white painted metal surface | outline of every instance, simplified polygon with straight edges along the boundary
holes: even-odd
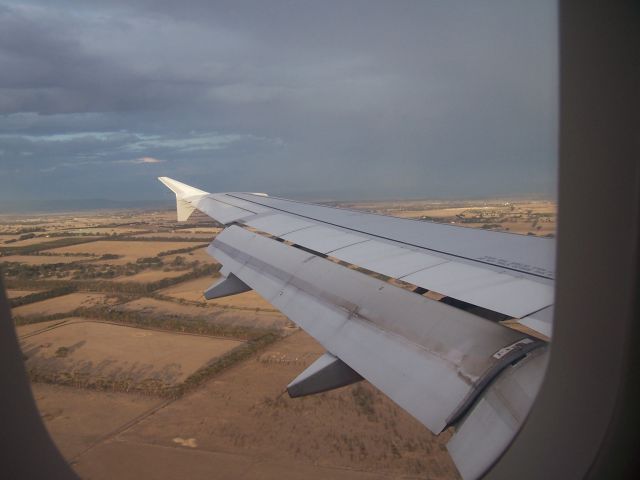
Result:
[[[263,213],[273,212],[273,209],[255,203],[249,202],[245,200],[239,199],[226,194],[218,194],[214,193],[209,195],[209,197],[215,200],[225,204],[237,207],[250,212],[258,214]]]
[[[228,224],[243,219],[247,219],[255,215],[255,213],[244,209],[221,202],[210,196],[204,196],[195,202],[196,208],[223,224]]]
[[[460,299],[479,306],[517,318],[523,317],[542,308],[545,308],[553,304],[554,296],[553,285],[545,284],[526,279],[518,278],[505,283],[495,284],[465,292]]]
[[[434,253],[442,253],[473,261],[489,266],[503,267],[527,275],[553,278],[555,266],[555,243],[553,239],[477,229],[423,221],[405,219],[317,205],[272,197],[261,197],[249,194],[238,193],[228,195],[246,200],[252,203],[277,209],[282,213],[290,213],[304,218],[348,229],[355,233],[359,232],[407,245],[426,249]]]
[[[376,240],[369,240],[365,242],[338,249],[331,252],[331,256],[366,269],[394,278],[400,278],[421,269],[437,265],[448,261],[441,257],[419,252]]]
[[[159,177],[160,181],[171,190],[173,191],[176,197],[177,211],[177,221],[185,221],[188,219],[195,209],[195,203],[202,197],[207,195],[207,193],[199,189],[190,186],[167,177]]]
[[[458,262],[449,262],[427,268],[401,278],[402,280],[456,299],[510,316],[519,318],[548,306],[553,303],[553,287],[536,281],[516,277],[511,273],[502,273]]]
[[[367,237],[347,233],[338,229],[319,225],[299,230],[282,236],[282,238],[315,251],[327,254],[332,251],[349,245],[366,241]]]
[[[282,236],[300,229],[310,227],[316,224],[294,216],[283,214],[275,213],[249,220],[246,224],[257,229],[275,236]]]

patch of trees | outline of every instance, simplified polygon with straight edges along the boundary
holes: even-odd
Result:
[[[166,256],[176,254],[189,253],[195,250],[208,246],[208,243],[203,243],[205,244],[200,244],[193,246],[185,248],[165,251],[158,253],[158,257]]]
[[[63,358],[67,356],[69,352],[69,348],[64,346],[58,348],[55,353],[55,356],[59,358]]]
[[[52,232],[48,234],[51,237],[85,237],[89,236],[93,237],[97,235],[95,233],[87,232],[69,232],[62,230],[64,231]]]
[[[137,236],[123,235],[119,235],[115,237],[105,238],[105,240],[130,241],[147,241],[170,242],[197,242],[202,241],[202,238],[198,238],[186,237],[182,236],[170,237],[163,236],[165,237],[157,236],[159,237],[147,236],[143,237]],[[211,234],[212,240],[215,236],[215,234]]]
[[[141,272],[147,269],[161,269],[164,265],[162,259],[155,257],[144,257],[137,260],[135,263],[129,262],[123,265],[117,265],[86,263],[82,264],[78,263],[74,265],[75,272],[73,278],[75,280],[85,280],[101,278],[110,279],[121,276],[131,276]],[[101,260],[108,260],[120,258],[120,255],[106,254],[100,257]],[[199,262],[193,262],[185,265],[183,269],[191,267],[196,268]]]
[[[150,283],[130,282],[110,282],[86,282],[82,288],[96,290],[93,286],[97,285],[105,291],[113,291],[121,288],[117,285],[125,285],[126,289],[140,293],[147,293],[185,280],[189,280],[218,271],[219,267],[215,265],[206,265],[201,267],[199,261],[189,262],[174,261],[166,267],[165,271],[176,270],[183,270],[187,271],[184,275],[168,278],[164,278]],[[75,265],[76,271],[73,276],[73,280],[90,280],[103,278],[108,279],[124,276],[131,276],[149,269],[157,270],[165,266],[161,259],[154,257],[140,258],[136,263],[128,263],[124,265],[94,265],[90,263]]]
[[[0,255],[26,255],[45,250],[92,242],[97,240],[95,237],[90,239],[73,237],[71,238],[62,238],[55,240],[34,244],[15,247],[0,247]]]
[[[10,306],[13,308],[24,305],[71,293],[77,291],[77,287],[74,285],[66,285],[41,292],[37,292],[20,297],[11,299],[9,301]]]
[[[10,278],[5,277],[5,285],[7,289],[40,290],[51,290],[60,287],[63,283],[57,280],[39,280],[41,279],[34,280],[30,279]],[[72,285],[77,286],[74,282],[65,281],[63,285]]]
[[[190,333],[211,336],[247,340],[254,340],[270,333],[276,333],[276,330],[250,327],[239,325],[217,324],[212,321],[212,315],[208,313],[207,318],[193,317],[186,318],[177,314],[159,314],[155,312],[149,313],[127,310],[120,307],[105,305],[99,305],[91,307],[80,307],[65,316],[78,316],[122,324],[131,325],[141,328],[148,328],[186,333]]]
[[[15,234],[23,234],[39,232],[44,232],[46,231],[44,227],[25,227],[18,229]]]
[[[132,268],[133,274],[146,269],[145,264],[132,264],[113,266],[109,265],[99,266],[88,264],[62,264],[40,265],[26,265],[18,263],[8,263],[0,264],[3,268],[6,278],[7,288],[20,289],[39,289],[54,290],[61,287],[61,281],[46,280],[48,278],[64,276],[70,270],[86,268],[85,274],[71,280],[63,279],[64,285],[74,289],[74,291],[88,291],[132,295],[144,295],[152,292],[181,282],[198,278],[207,275],[214,275],[220,270],[220,265],[216,264],[201,265],[196,261],[184,265],[189,269],[182,275],[161,279],[157,281],[145,283],[135,282],[114,282],[106,280],[90,280],[94,278],[101,278],[100,275],[106,278],[110,278],[122,269]],[[90,274],[88,267],[97,268],[115,269],[114,273]]]
[[[18,280],[36,280],[44,278],[64,278],[68,272],[77,268],[77,264],[69,263],[39,264],[35,265],[24,264],[17,262],[4,262],[2,265],[6,276],[8,276]]]
[[[60,313],[45,315],[35,315],[24,317],[14,316],[14,322],[16,326],[26,325],[45,322],[55,320],[59,320],[73,316],[73,311],[68,313]]]
[[[38,251],[40,252],[35,252],[28,254],[31,256],[45,256],[66,257],[70,257],[91,258],[95,258],[99,256],[93,253],[71,252],[58,252]]]
[[[198,266],[180,276],[164,278],[157,281],[145,283],[135,282],[88,281],[77,283],[81,290],[85,290],[103,292],[112,292],[116,293],[120,292],[130,294],[148,294],[156,290],[168,287],[175,284],[194,279],[207,275],[212,275],[218,272],[220,265],[214,264],[209,264],[202,266]]]

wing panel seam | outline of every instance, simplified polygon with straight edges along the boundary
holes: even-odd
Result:
[[[555,278],[539,274],[525,271],[510,267],[472,258],[457,254],[451,253],[436,249],[422,246],[372,233],[352,228],[326,221],[316,219],[316,218],[291,212],[284,209],[263,204],[257,201],[240,198],[233,195],[227,194],[232,197],[250,202],[269,208],[293,215],[336,227],[362,234],[405,245],[454,257],[477,263],[488,265],[502,269],[509,270],[528,275],[549,280],[553,280]]]

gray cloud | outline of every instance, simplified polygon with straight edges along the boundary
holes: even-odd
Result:
[[[445,196],[553,192],[555,188],[557,83],[555,3],[549,0],[541,2],[509,1],[471,2],[274,2],[267,8],[263,2],[74,2],[5,4],[0,10],[0,200],[16,196],[83,197],[116,195],[120,198],[154,198],[160,194],[154,174],[174,176],[212,190],[256,190],[306,197]],[[164,162],[137,162],[147,156]]]

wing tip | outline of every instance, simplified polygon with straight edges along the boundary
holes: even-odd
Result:
[[[168,177],[158,177],[158,180],[162,183],[174,193],[176,197],[177,219],[179,221],[186,221],[196,208],[191,202],[194,198],[187,198],[189,197],[208,195],[208,192],[201,190],[178,181]],[[197,200],[200,197],[198,197],[194,199]]]
[[[179,199],[186,197],[197,195],[207,195],[210,193],[184,183],[173,179],[169,177],[161,176],[163,177],[157,177],[159,181],[176,194],[176,197]]]

